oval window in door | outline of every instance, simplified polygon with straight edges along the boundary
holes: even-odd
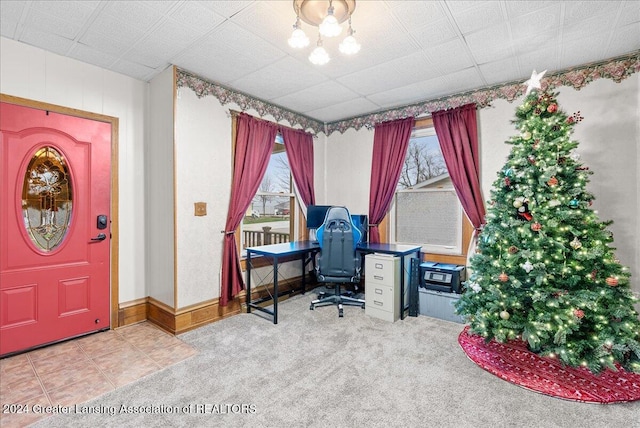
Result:
[[[37,249],[48,252],[59,246],[68,232],[72,214],[73,199],[72,184],[67,164],[63,156],[53,147],[46,146],[37,150],[30,161],[25,172],[22,194],[22,212],[26,231]]]

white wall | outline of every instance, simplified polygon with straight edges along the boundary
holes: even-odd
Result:
[[[343,134],[336,132],[332,133],[327,139],[326,146],[324,150],[325,164],[319,175],[324,184],[325,191],[322,196],[316,195],[319,204],[338,205],[345,205],[352,214],[368,214],[369,206],[369,198],[370,176],[373,148],[373,131],[363,128],[359,130],[349,129]]]
[[[180,88],[178,92],[176,115],[176,173],[177,193],[176,197],[177,231],[178,307],[182,307],[219,297],[220,272],[222,259],[223,237],[230,196],[232,167],[232,133],[231,118],[215,97],[210,96],[199,99],[191,89]],[[194,202],[205,202],[207,206],[207,216],[194,216]]]
[[[4,38],[0,37],[0,93],[119,118],[119,153],[118,157],[119,177],[119,301],[124,302],[146,297],[145,279],[144,190],[144,145],[147,84],[137,80],[68,58]]]
[[[147,295],[171,307],[175,306],[175,227],[174,208],[175,204],[174,171],[174,82],[173,67],[169,67],[153,79],[149,85],[149,101],[147,109],[148,126],[145,138],[145,205],[146,209],[145,228]]]

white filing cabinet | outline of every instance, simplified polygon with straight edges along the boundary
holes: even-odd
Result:
[[[396,321],[399,317],[400,313],[400,258],[384,254],[374,254],[365,255],[365,313],[370,316],[392,322]]]

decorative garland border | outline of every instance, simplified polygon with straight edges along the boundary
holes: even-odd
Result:
[[[409,117],[427,116],[436,111],[454,108],[474,102],[480,108],[488,107],[494,99],[504,99],[511,102],[523,95],[526,89],[522,82],[513,82],[423,102],[334,122],[324,123],[211,82],[206,81],[188,72],[177,68],[177,86],[191,88],[199,98],[212,94],[224,105],[231,102],[236,103],[242,110],[255,109],[261,117],[271,114],[278,121],[285,119],[293,126],[299,125],[306,130],[310,129],[317,134],[323,131],[327,136],[336,131],[343,133],[350,128],[358,130],[364,127],[371,129],[378,123]],[[554,89],[564,85],[579,90],[594,81],[603,78],[610,79],[618,83],[635,73],[640,72],[640,49],[627,55],[552,74],[542,79],[542,89]]]
[[[177,87],[187,87],[194,91],[197,97],[200,98],[210,95],[215,97],[224,105],[232,102],[238,105],[242,111],[254,108],[262,118],[268,114],[273,116],[277,122],[283,119],[288,121],[291,126],[300,125],[304,130],[311,129],[317,134],[321,132],[325,132],[325,124],[321,122],[250,96],[215,83],[210,82],[188,72],[178,68],[177,71]]]

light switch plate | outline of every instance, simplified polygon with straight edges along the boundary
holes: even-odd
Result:
[[[194,203],[195,207],[195,211],[194,215],[197,216],[206,216],[207,212],[206,211],[206,202],[196,202]]]

